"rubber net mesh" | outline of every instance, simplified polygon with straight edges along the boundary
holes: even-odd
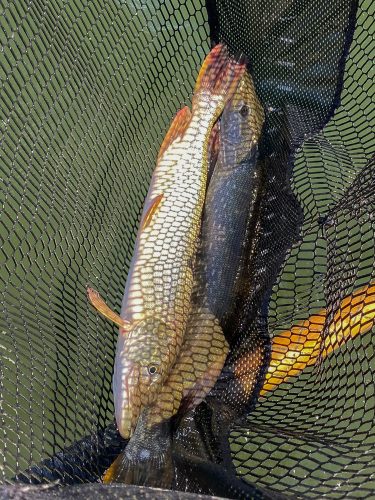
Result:
[[[114,429],[111,381],[117,330],[90,309],[85,292],[87,283],[96,288],[115,309],[119,310],[141,211],[160,144],[174,113],[190,100],[197,72],[212,40],[224,40],[232,50],[247,54],[257,90],[266,112],[266,127],[262,150],[266,181],[262,231],[252,264],[254,285],[246,307],[251,311],[253,338],[240,331],[230,350],[233,359],[261,331],[269,350],[273,338],[314,314],[322,318],[321,336],[326,339],[342,299],[374,280],[374,87],[370,70],[374,49],[375,8],[371,0],[351,1],[257,1],[179,2],[174,0],[36,1],[1,1],[0,105],[2,198],[1,231],[0,432],[0,483],[47,482],[57,479],[66,484],[96,481],[124,445]],[[176,433],[177,449],[189,448],[203,462],[200,466],[184,463],[174,488],[241,498],[251,496],[245,485],[257,485],[259,498],[269,492],[312,498],[370,497],[375,490],[374,365],[373,330],[369,329],[327,355],[320,351],[319,360],[266,393],[261,392],[256,405],[229,393],[222,401],[213,396],[211,407],[229,413],[231,461],[219,460],[220,453],[198,453],[183,432]],[[228,471],[233,460],[237,475],[231,479],[203,464],[222,464]],[[115,495],[115,490],[98,490],[81,489],[81,495]],[[202,486],[202,477],[217,477],[214,484]],[[16,486],[4,486],[0,493],[12,495]],[[44,486],[37,486],[33,494],[43,496]],[[199,427],[203,442],[206,424]]]

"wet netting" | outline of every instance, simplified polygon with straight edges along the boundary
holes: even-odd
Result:
[[[175,0],[2,0],[1,7],[0,100],[2,210],[1,221],[0,437],[0,496],[7,498],[128,498],[185,498],[184,492],[234,498],[374,498],[375,490],[374,302],[375,124],[373,65],[375,12],[372,0],[367,0],[282,0],[201,0],[182,2]],[[97,484],[103,473],[126,444],[116,432],[111,384],[117,328],[98,315],[87,302],[86,285],[94,286],[115,310],[119,311],[142,208],[160,144],[176,111],[190,102],[197,73],[213,42],[224,41],[233,53],[245,53],[265,115],[257,162],[262,185],[249,231],[251,242],[245,248],[242,272],[245,293],[240,294],[222,324],[230,349],[223,372],[208,398],[196,408],[176,418],[171,427],[173,469],[169,485],[143,479],[140,486]],[[154,491],[150,486],[168,486],[169,492]],[[250,385],[246,378],[250,371],[254,376]]]

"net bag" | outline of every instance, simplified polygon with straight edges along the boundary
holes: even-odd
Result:
[[[178,2],[174,0],[37,1],[1,1],[0,101],[2,202],[1,220],[0,439],[0,498],[128,498],[196,498],[203,494],[231,498],[371,498],[374,494],[374,388],[373,291],[374,272],[375,186],[373,81],[370,58],[374,50],[374,6],[370,0],[237,0]],[[224,375],[204,402],[173,423],[173,477],[168,491],[155,490],[145,479],[143,486],[98,484],[102,474],[126,445],[115,429],[111,382],[117,329],[93,312],[84,293],[88,283],[119,311],[142,208],[161,141],[175,112],[190,101],[197,73],[213,42],[225,41],[232,53],[245,53],[266,118],[259,149],[259,164],[263,177],[263,193],[258,207],[255,242],[246,254],[245,270],[246,292],[231,315],[227,372],[243,360],[250,371],[255,350],[262,349],[263,363],[249,394]],[[300,362],[305,368],[288,372],[288,360],[270,377],[275,351],[300,352],[308,346],[302,336],[303,328],[319,333],[318,351],[302,351]],[[333,342],[331,332],[352,315],[356,322],[348,338]]]

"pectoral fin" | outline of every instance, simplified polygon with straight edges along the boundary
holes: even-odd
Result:
[[[87,292],[88,299],[98,312],[124,330],[129,329],[130,323],[122,318],[116,313],[112,310],[110,308],[104,301],[98,292],[92,288],[88,287]]]

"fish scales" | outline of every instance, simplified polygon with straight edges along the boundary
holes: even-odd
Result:
[[[148,321],[142,331],[138,328],[131,329],[129,333],[119,336],[114,375],[115,392],[121,392],[123,387],[129,387],[129,374],[127,364],[143,361],[146,367],[150,364],[160,371],[160,377],[166,376],[169,368],[174,362],[181,347],[188,319],[193,283],[193,267],[205,191],[207,164],[206,131],[215,118],[215,113],[212,111],[202,119],[193,120],[184,140],[176,140],[162,157],[157,167],[148,198],[152,199],[162,194],[163,196],[156,212],[146,228],[142,229],[139,235],[122,308],[122,316],[131,323]],[[129,418],[124,416],[125,412],[133,413],[133,409],[123,405],[121,395],[115,399],[116,414],[119,422],[125,421],[129,422]],[[139,388],[142,396],[135,398],[136,406],[149,405],[152,388],[151,383]],[[176,209],[175,203],[176,197],[183,206]],[[135,426],[136,415],[131,421],[130,429]],[[191,156],[184,154],[187,148],[192,152]],[[126,435],[131,431],[122,428],[122,433]],[[134,380],[134,386],[139,384]]]
[[[182,337],[189,310],[192,285],[192,268],[196,251],[196,243],[201,221],[201,213],[204,201],[207,170],[207,156],[206,139],[207,131],[214,120],[216,108],[211,105],[206,107],[197,117],[193,117],[183,139],[176,139],[160,160],[155,170],[152,183],[146,200],[152,200],[162,194],[160,203],[148,226],[140,231],[130,272],[131,278],[127,283],[121,315],[130,322],[141,320],[148,314],[161,317],[163,321],[176,327],[176,337]]]
[[[257,163],[257,146],[264,120],[264,111],[258,99],[251,76],[245,71],[232,98],[225,107],[219,122],[209,139],[211,149],[208,155],[212,164],[216,158],[216,165],[210,166],[212,173],[205,200],[199,244],[200,249],[196,268],[194,272],[194,281],[190,312],[183,345],[169,376],[166,381],[155,405],[149,409],[149,418],[142,420],[150,426],[159,423],[165,418],[169,418],[177,412],[183,399],[186,399],[185,408],[196,406],[208,393],[215,383],[223,367],[229,348],[219,321],[231,309],[235,284],[241,267],[241,258],[248,219],[254,199],[258,195]],[[255,384],[256,375],[263,361],[263,353],[259,352],[257,358],[254,362],[255,368],[250,377]]]

